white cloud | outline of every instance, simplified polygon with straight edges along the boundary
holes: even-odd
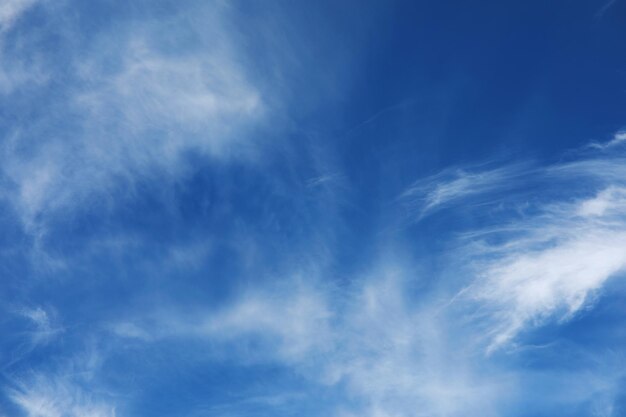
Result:
[[[85,355],[77,354],[58,368],[51,370],[34,370],[17,377],[10,377],[11,388],[7,389],[8,396],[16,405],[20,407],[27,417],[116,417],[116,405],[113,397],[100,388],[95,377],[100,365],[100,357],[93,351]]]
[[[590,229],[584,224],[573,224],[566,230],[558,226],[552,230],[545,228],[535,231],[524,237],[523,243],[487,249],[499,252],[494,258],[478,266],[480,279],[472,286],[471,293],[481,304],[485,304],[497,322],[491,331],[493,338],[491,348],[495,348],[511,340],[516,334],[527,326],[537,325],[554,316],[566,319],[581,309],[609,278],[626,268],[626,227],[618,231]]]
[[[198,143],[217,148],[219,141],[226,139],[223,135],[234,128],[227,123],[239,119],[245,121],[259,114],[262,106],[259,94],[245,76],[234,55],[236,51],[213,47],[189,53],[163,53],[151,42],[149,33],[143,36],[134,35],[124,48],[121,58],[121,70],[112,73],[101,68],[103,64],[99,55],[95,61],[82,63],[80,73],[90,87],[76,97],[77,106],[86,108],[90,114],[89,123],[107,125],[114,118],[122,118],[121,125],[132,134],[159,127],[191,133],[201,128],[205,130],[202,138],[195,139]],[[175,141],[167,145],[173,152],[184,138],[168,137],[167,141]],[[151,152],[150,147],[144,147],[144,151]],[[216,34],[223,38],[227,34]]]
[[[245,153],[246,129],[263,119],[265,110],[261,95],[244,64],[244,54],[225,23],[227,10],[217,4],[208,12],[202,11],[207,18],[200,30],[206,39],[202,44],[179,49],[166,48],[160,41],[163,31],[174,30],[180,22],[167,26],[167,22],[135,22],[131,34],[106,32],[94,41],[87,53],[68,51],[67,71],[74,72],[74,83],[66,86],[66,94],[59,100],[68,102],[48,113],[31,126],[15,127],[0,148],[2,172],[9,185],[4,187],[1,196],[12,204],[26,228],[32,233],[44,226],[47,218],[83,205],[88,200],[99,197],[105,199],[118,188],[131,192],[135,179],[153,175],[175,179],[186,170],[181,156],[189,150],[213,158]]]
[[[3,366],[7,369],[16,366],[28,358],[36,349],[51,345],[64,333],[65,329],[60,323],[56,313],[53,309],[37,306],[35,307],[20,307],[7,310],[9,313],[20,319],[18,323],[21,327],[21,331],[15,331],[7,336],[7,341],[13,339],[15,343],[10,350],[10,352],[4,360]]]
[[[39,375],[15,389],[10,391],[10,399],[25,412],[27,417],[115,417],[115,407],[94,399],[95,395],[83,389],[64,378],[52,379]]]
[[[304,360],[310,355],[327,350],[333,343],[330,325],[332,313],[322,292],[303,285],[284,289],[276,289],[272,292],[256,292],[246,294],[230,306],[220,311],[191,314],[180,314],[170,311],[158,312],[153,316],[136,321],[124,321],[112,324],[109,328],[118,337],[148,341],[153,341],[167,338],[188,337],[213,340],[228,344],[242,338],[254,338],[265,342],[271,352],[268,356],[278,358],[282,361],[293,362]],[[267,352],[259,352],[261,357],[268,359]]]
[[[203,338],[213,346],[221,346],[240,363],[261,362],[275,362],[290,367],[310,381],[325,386],[348,391],[344,394],[357,401],[353,409],[336,409],[337,415],[384,416],[423,416],[434,417],[457,416],[496,416],[501,401],[511,387],[511,377],[474,368],[474,345],[455,337],[454,322],[431,306],[412,306],[406,295],[407,271],[400,267],[386,266],[375,271],[350,295],[337,293],[330,288],[322,289],[303,284],[278,291],[259,292],[246,296],[220,312],[196,316],[182,315],[172,311],[162,312],[150,319],[137,319],[112,328],[117,337],[149,343],[171,338]],[[241,347],[250,339],[257,341],[253,352]]]
[[[444,209],[456,204],[465,203],[468,199],[483,196],[494,197],[488,193],[515,187],[520,176],[527,172],[527,165],[512,165],[494,169],[481,171],[474,169],[470,170],[458,169],[449,169],[417,181],[408,188],[400,197],[403,202],[407,203],[412,213],[416,212],[418,220],[439,210]]]
[[[37,51],[28,50],[25,46],[28,42],[29,35],[17,35],[13,34],[14,38],[9,38],[10,33],[24,14],[38,4],[42,4],[44,0],[5,0],[0,3],[0,94],[5,95],[16,91],[21,87],[31,87],[35,85],[43,85],[48,79],[48,74],[41,62]],[[34,28],[29,34],[36,32]]]
[[[470,241],[465,248],[465,258],[472,266],[476,279],[460,296],[469,297],[478,303],[481,320],[489,324],[490,350],[496,349],[514,340],[520,332],[552,320],[568,320],[595,299],[608,279],[620,274],[626,266],[626,182],[619,176],[620,167],[616,159],[583,161],[548,167],[542,174],[546,187],[534,191],[532,207],[524,214],[517,213],[467,235]],[[558,189],[559,193],[555,195],[550,190]]]
[[[584,218],[600,218],[609,216],[614,217],[622,217],[620,212],[626,204],[626,189],[612,186],[601,191],[594,197],[580,201],[576,206],[574,214]]]
[[[506,203],[509,210],[492,211],[486,226],[461,235],[463,246],[453,254],[462,257],[471,267],[471,272],[463,269],[459,273],[469,275],[469,285],[454,298],[454,304],[462,305],[470,299],[475,303],[477,317],[488,337],[489,352],[513,341],[520,332],[552,320],[567,320],[593,301],[607,280],[621,273],[626,266],[626,164],[618,148],[601,157],[584,155],[577,160],[550,165],[541,168],[523,164],[506,165],[481,171],[446,170],[439,174],[418,181],[401,196],[401,200],[416,205],[419,219],[441,208],[452,207],[468,211],[478,204]],[[626,139],[625,132],[617,132],[612,141],[601,147],[608,150]]]
[[[41,0],[3,0],[0,4],[0,31],[5,31],[10,29],[18,18],[25,12]]]
[[[617,146],[623,144],[626,140],[626,131],[619,131],[613,135],[613,137],[610,141],[603,143],[591,143],[589,146],[596,149],[603,150]]]
[[[371,416],[494,416],[499,415],[500,403],[511,391],[512,380],[504,374],[497,374],[484,368],[479,371],[475,366],[473,344],[457,337],[454,321],[432,305],[413,305],[406,292],[407,279],[402,268],[382,268],[378,279],[370,280],[354,299],[341,327],[337,330],[339,341],[338,356],[328,363],[325,370],[328,381],[340,381],[347,384],[352,394],[364,400],[365,406],[356,414]]]
[[[236,339],[247,335],[262,338],[269,337],[271,342],[276,342],[277,354],[287,361],[297,361],[317,352],[322,352],[332,346],[330,327],[331,313],[325,299],[315,291],[300,289],[286,297],[265,297],[256,295],[242,300],[232,308],[220,314],[209,316],[199,329],[204,336],[226,341]]]
[[[572,380],[572,376],[554,375],[543,376],[507,369],[485,357],[481,337],[481,328],[459,316],[457,310],[448,308],[433,300],[432,293],[416,299],[409,291],[414,279],[407,268],[398,264],[385,263],[373,270],[349,291],[316,287],[308,280],[297,280],[299,284],[271,290],[251,292],[218,311],[190,313],[166,308],[151,314],[141,311],[109,326],[108,331],[117,339],[106,338],[114,349],[143,349],[147,345],[161,342],[192,340],[206,342],[204,354],[216,352],[218,358],[232,357],[241,365],[264,363],[278,364],[288,367],[311,383],[336,390],[338,398],[349,399],[337,403],[333,415],[373,417],[389,416],[408,417],[500,416],[509,405],[520,401],[520,383],[533,385],[535,379]],[[55,416],[56,410],[80,410],[88,416],[114,416],[114,408],[84,389],[63,381],[60,388],[48,378],[44,384],[31,384],[26,399],[14,396],[25,408],[44,407],[50,414],[31,414],[35,416]],[[575,384],[554,390],[553,396],[540,399],[547,404],[571,404],[592,402],[600,411],[610,410],[615,380],[602,379],[601,374],[594,376],[593,391],[584,396],[564,395],[582,388]],[[490,299],[483,302],[493,305],[494,301]],[[577,283],[572,283],[574,294]]]
[[[47,343],[64,331],[63,327],[57,324],[56,321],[54,312],[47,311],[38,306],[34,308],[22,308],[17,311],[17,314],[29,320],[33,324],[34,328],[28,332],[31,344],[34,346]]]

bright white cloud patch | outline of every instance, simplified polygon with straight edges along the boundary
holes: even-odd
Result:
[[[458,294],[466,301],[468,297],[477,303],[480,319],[487,328],[489,351],[509,343],[522,331],[554,319],[567,320],[593,300],[607,280],[620,274],[626,267],[626,183],[624,161],[618,154],[602,158],[591,157],[546,167],[542,169],[517,164],[468,174],[460,170],[451,173],[447,171],[417,182],[402,197],[411,204],[418,202],[418,219],[443,207],[452,210],[475,210],[477,201],[484,207],[505,201],[512,210],[493,213],[485,227],[465,234],[464,241],[468,244],[460,251],[471,266],[472,282]],[[614,146],[626,138],[620,131],[607,146]]]
[[[626,224],[616,223],[606,216],[596,219],[577,216],[576,212],[582,208],[586,212],[589,200],[572,207],[566,207],[556,213],[544,213],[542,217],[536,220],[540,224],[524,223],[515,225],[520,235],[514,239],[506,239],[504,243],[484,247],[474,256],[485,256],[487,260],[475,264],[480,278],[471,288],[471,295],[492,310],[497,325],[491,330],[494,338],[492,347],[496,347],[510,340],[526,326],[539,324],[552,317],[569,318],[586,304],[610,277],[614,276],[626,267]]]
[[[566,199],[537,191],[524,191],[529,200],[517,199],[515,192],[507,197],[526,208],[499,218],[496,222],[466,235],[469,242],[464,251],[476,279],[459,295],[469,297],[478,303],[481,319],[489,323],[490,351],[513,340],[518,333],[553,319],[569,319],[595,298],[607,280],[620,274],[626,266],[626,188],[616,172],[619,168],[615,160],[590,160],[550,167],[542,172],[528,172],[528,181],[540,179],[546,184],[554,183],[557,188],[583,186],[596,192],[592,196],[587,192],[575,192],[588,196]]]

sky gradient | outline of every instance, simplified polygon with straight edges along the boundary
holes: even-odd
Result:
[[[621,0],[493,1],[340,1],[0,0],[0,417],[618,417],[626,415],[626,1]]]

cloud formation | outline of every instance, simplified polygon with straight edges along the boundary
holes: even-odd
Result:
[[[440,29],[439,6],[396,4],[355,8],[351,2],[317,2],[250,5],[235,1],[92,1],[7,0],[0,5],[0,227],[0,293],[5,316],[0,322],[0,415],[25,417],[258,416],[407,417],[472,417],[546,415],[621,416],[624,391],[623,285],[620,280],[626,270],[626,133],[619,131],[606,141],[563,152],[599,126],[619,126],[610,117],[590,120],[579,136],[534,148],[544,137],[520,141],[523,132],[550,132],[545,122],[520,126],[535,113],[537,102],[552,103],[554,91],[530,89],[538,99],[518,99],[532,71],[510,71],[521,57],[500,46],[490,65],[479,65],[487,48],[448,51],[435,44],[421,47],[431,21]],[[487,163],[462,164],[474,154],[517,143],[516,154],[552,155],[557,161],[481,158]],[[471,46],[488,39],[489,23],[472,40],[464,11],[453,24]],[[510,24],[497,25],[502,45],[530,38]],[[560,67],[544,45],[513,50],[546,52],[551,72]],[[440,69],[449,66],[440,51],[455,61],[453,77]],[[446,30],[441,45],[454,44],[455,33]],[[407,59],[407,44],[425,59]],[[579,128],[575,113],[562,118]],[[507,77],[477,74],[488,68]],[[536,33],[559,33],[551,26]],[[444,6],[442,16],[456,11]]]
[[[626,131],[619,131],[613,135],[613,138],[607,142],[603,143],[591,143],[589,146],[596,149],[603,150],[617,146],[623,144],[624,141],[626,141]]]
[[[467,204],[473,199],[485,204],[484,198],[493,201],[503,190],[512,189],[519,186],[520,176],[528,172],[528,166],[521,164],[516,164],[484,170],[474,168],[466,169],[457,168],[447,169],[434,175],[418,180],[413,184],[400,196],[400,200],[409,207],[410,215],[419,220],[435,212],[460,203]]]
[[[203,340],[208,346],[219,347],[219,355],[235,356],[241,364],[277,363],[293,369],[309,381],[322,387],[346,390],[346,394],[358,400],[354,406],[332,405],[329,412],[338,416],[452,416],[456,415],[481,416],[498,415],[500,397],[513,381],[508,375],[481,373],[474,363],[473,356],[479,353],[456,337],[456,330],[439,306],[412,306],[405,293],[411,282],[402,267],[385,263],[348,296],[330,288],[316,288],[304,285],[244,296],[222,311],[197,315],[186,315],[166,310],[154,315],[115,324],[109,328],[117,337],[152,344],[178,339]],[[248,350],[249,341],[253,341],[254,350]]]
[[[504,232],[494,232],[490,237],[499,242],[482,244],[471,254],[481,260],[474,263],[479,279],[469,289],[473,297],[488,309],[493,308],[497,323],[491,331],[493,338],[492,348],[508,342],[519,332],[528,326],[535,326],[555,317],[562,320],[570,318],[592,300],[608,279],[617,275],[626,268],[626,219],[623,215],[625,207],[624,189],[608,188],[599,192],[596,196],[572,202],[552,202],[537,215],[508,224]]]
[[[407,192],[424,203],[419,212],[420,217],[439,206],[447,206],[452,210],[477,210],[475,202],[480,201],[481,209],[492,211],[484,227],[462,233],[460,253],[471,267],[468,273],[475,277],[459,294],[460,298],[471,299],[477,303],[478,318],[488,323],[486,330],[489,338],[489,352],[513,341],[520,332],[554,320],[568,320],[596,299],[607,280],[620,274],[626,267],[626,191],[623,173],[624,161],[620,153],[605,156],[583,155],[577,160],[547,166],[540,169],[536,167],[506,166],[469,175],[459,174],[450,180],[441,180],[447,172],[428,178]],[[493,210],[494,205],[504,205],[505,209]]]
[[[116,417],[115,407],[97,399],[97,395],[82,388],[71,381],[71,377],[66,376],[50,379],[44,375],[34,375],[27,380],[21,383],[17,388],[10,390],[9,395],[12,401],[21,408],[27,417]]]
[[[208,13],[202,12],[212,27],[201,45],[173,50],[157,45],[153,40],[166,23],[150,20],[136,22],[131,35],[122,30],[114,39],[95,37],[86,51],[68,52],[63,70],[72,72],[71,83],[63,96],[58,98],[65,104],[42,116],[36,125],[17,127],[7,133],[0,150],[4,183],[2,197],[11,203],[28,230],[35,230],[43,224],[45,218],[53,216],[63,210],[70,210],[94,198],[105,199],[119,188],[130,189],[136,180],[152,176],[178,177],[184,170],[184,152],[192,151],[214,158],[241,153],[236,150],[246,136],[246,128],[261,120],[264,114],[264,106],[259,91],[242,66],[243,53],[233,45],[230,30],[225,23],[226,7],[215,7]],[[63,132],[56,129],[61,122],[67,124]]]
[[[0,5],[0,31],[3,32],[9,30],[17,19],[30,8],[41,0],[5,0]]]

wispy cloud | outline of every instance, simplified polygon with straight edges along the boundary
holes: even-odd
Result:
[[[525,184],[539,182],[543,187],[510,191],[505,197],[513,209],[499,213],[483,227],[463,235],[464,248],[462,254],[472,269],[475,280],[458,296],[472,299],[478,304],[478,314],[490,339],[489,350],[497,349],[513,341],[520,332],[553,320],[568,320],[596,299],[607,280],[620,274],[626,267],[626,215],[626,184],[622,173],[623,159],[614,154],[603,158],[582,159],[525,172],[516,171]],[[488,200],[496,182],[489,181],[487,187],[478,187]],[[491,170],[485,176],[491,178]]]
[[[333,343],[330,325],[332,318],[332,312],[323,292],[303,284],[293,287],[266,292],[256,292],[242,295],[238,301],[220,311],[210,312],[198,312],[191,314],[181,314],[174,311],[158,311],[137,321],[121,321],[108,327],[118,337],[150,341],[155,341],[180,337],[219,341],[236,350],[237,341],[246,338],[256,339],[263,342],[269,351],[258,351],[260,359],[276,358],[288,362],[298,362],[332,347]]]
[[[73,82],[60,100],[66,102],[65,110],[45,115],[35,126],[17,127],[6,137],[1,149],[2,170],[6,184],[1,195],[12,204],[28,230],[34,231],[48,217],[80,205],[89,199],[113,193],[116,187],[126,188],[139,178],[156,175],[174,178],[184,171],[183,153],[191,150],[210,157],[237,154],[236,147],[246,136],[245,129],[264,115],[263,101],[252,79],[240,63],[243,53],[232,44],[230,29],[224,23],[226,10],[215,5],[214,9],[203,12],[210,21],[208,38],[204,44],[185,49],[167,50],[154,41],[164,24],[148,20],[136,23],[131,35],[121,30],[119,35],[93,41],[93,49],[74,53],[69,49],[65,71],[73,72]],[[63,119],[66,127],[61,133],[54,127]]]
[[[521,176],[528,172],[528,165],[511,165],[484,170],[473,168],[467,169],[455,168],[445,170],[435,175],[418,180],[413,184],[400,196],[400,200],[407,205],[412,215],[419,220],[437,211],[459,204],[467,204],[471,198],[487,198],[492,199],[498,196],[497,192],[519,186],[519,180]]]
[[[554,203],[535,217],[511,223],[507,232],[496,232],[489,236],[500,243],[485,243],[472,252],[472,256],[481,260],[474,263],[479,279],[472,285],[470,293],[494,315],[497,323],[491,331],[493,338],[492,347],[497,347],[509,341],[527,326],[534,326],[554,317],[568,319],[590,301],[606,281],[626,268],[626,220],[622,214],[625,207],[624,189],[601,191],[597,196],[573,203]]]
[[[10,392],[10,399],[22,409],[27,417],[115,417],[115,407],[94,399],[94,395],[63,379],[49,380],[41,376],[37,376]]]
[[[50,77],[37,52],[30,49],[29,36],[25,34],[15,34],[15,29],[23,15],[39,4],[45,4],[45,0],[7,0],[0,3],[0,97],[13,93],[23,87],[43,86]]]
[[[87,355],[77,355],[70,360],[64,362],[60,367],[27,372],[19,376],[11,377],[11,387],[5,390],[12,402],[20,408],[26,417],[116,417],[116,407],[114,398],[103,390],[97,388],[97,383],[94,378],[99,364],[98,356],[91,353]]]
[[[65,329],[60,322],[55,311],[49,307],[45,309],[40,306],[34,307],[22,307],[10,309],[7,312],[9,317],[17,318],[17,323],[21,330],[14,332],[6,337],[7,345],[12,347],[6,351],[8,356],[4,357],[1,365],[3,370],[9,369],[28,359],[37,349],[47,347],[57,341],[64,332]]]
[[[346,390],[346,394],[358,400],[354,406],[348,407],[342,403],[333,406],[335,415],[388,416],[447,416],[458,415],[481,416],[498,415],[499,402],[513,380],[505,374],[481,374],[472,364],[476,352],[471,344],[464,346],[456,336],[453,323],[434,306],[412,306],[405,293],[409,279],[402,267],[387,264],[376,270],[350,295],[333,290],[300,285],[283,291],[273,291],[246,296],[222,311],[192,317],[166,311],[150,318],[124,322],[111,328],[117,337],[151,343],[174,338],[191,338],[204,340],[212,346],[220,346],[240,363],[276,363],[292,368],[318,386]],[[255,350],[248,350],[246,340],[254,340]]]
[[[0,5],[0,32],[9,30],[14,23],[20,16],[37,3],[42,0],[5,0]]]
[[[504,373],[497,373],[474,367],[479,363],[472,358],[477,354],[471,342],[464,344],[457,336],[454,321],[441,312],[437,305],[414,305],[406,295],[406,278],[403,269],[388,266],[379,271],[379,278],[369,281],[351,302],[342,327],[338,329],[339,339],[338,358],[327,365],[327,377],[347,384],[351,392],[364,400],[364,406],[353,415],[382,416],[449,416],[458,415],[479,416],[499,415],[500,403],[511,391],[512,379]]]
[[[596,13],[594,16],[597,20],[601,19],[607,12],[617,1],[618,0],[608,0]]]
[[[29,320],[35,328],[29,332],[30,338],[33,345],[45,344],[46,343],[59,334],[63,332],[63,327],[57,323],[54,317],[54,313],[47,311],[41,307],[37,307],[33,308],[22,308],[17,311],[17,314]]]
[[[623,144],[626,140],[626,131],[620,131],[615,133],[612,139],[607,142],[603,143],[599,143],[595,142],[589,144],[589,147],[601,150],[603,150],[617,146]]]

